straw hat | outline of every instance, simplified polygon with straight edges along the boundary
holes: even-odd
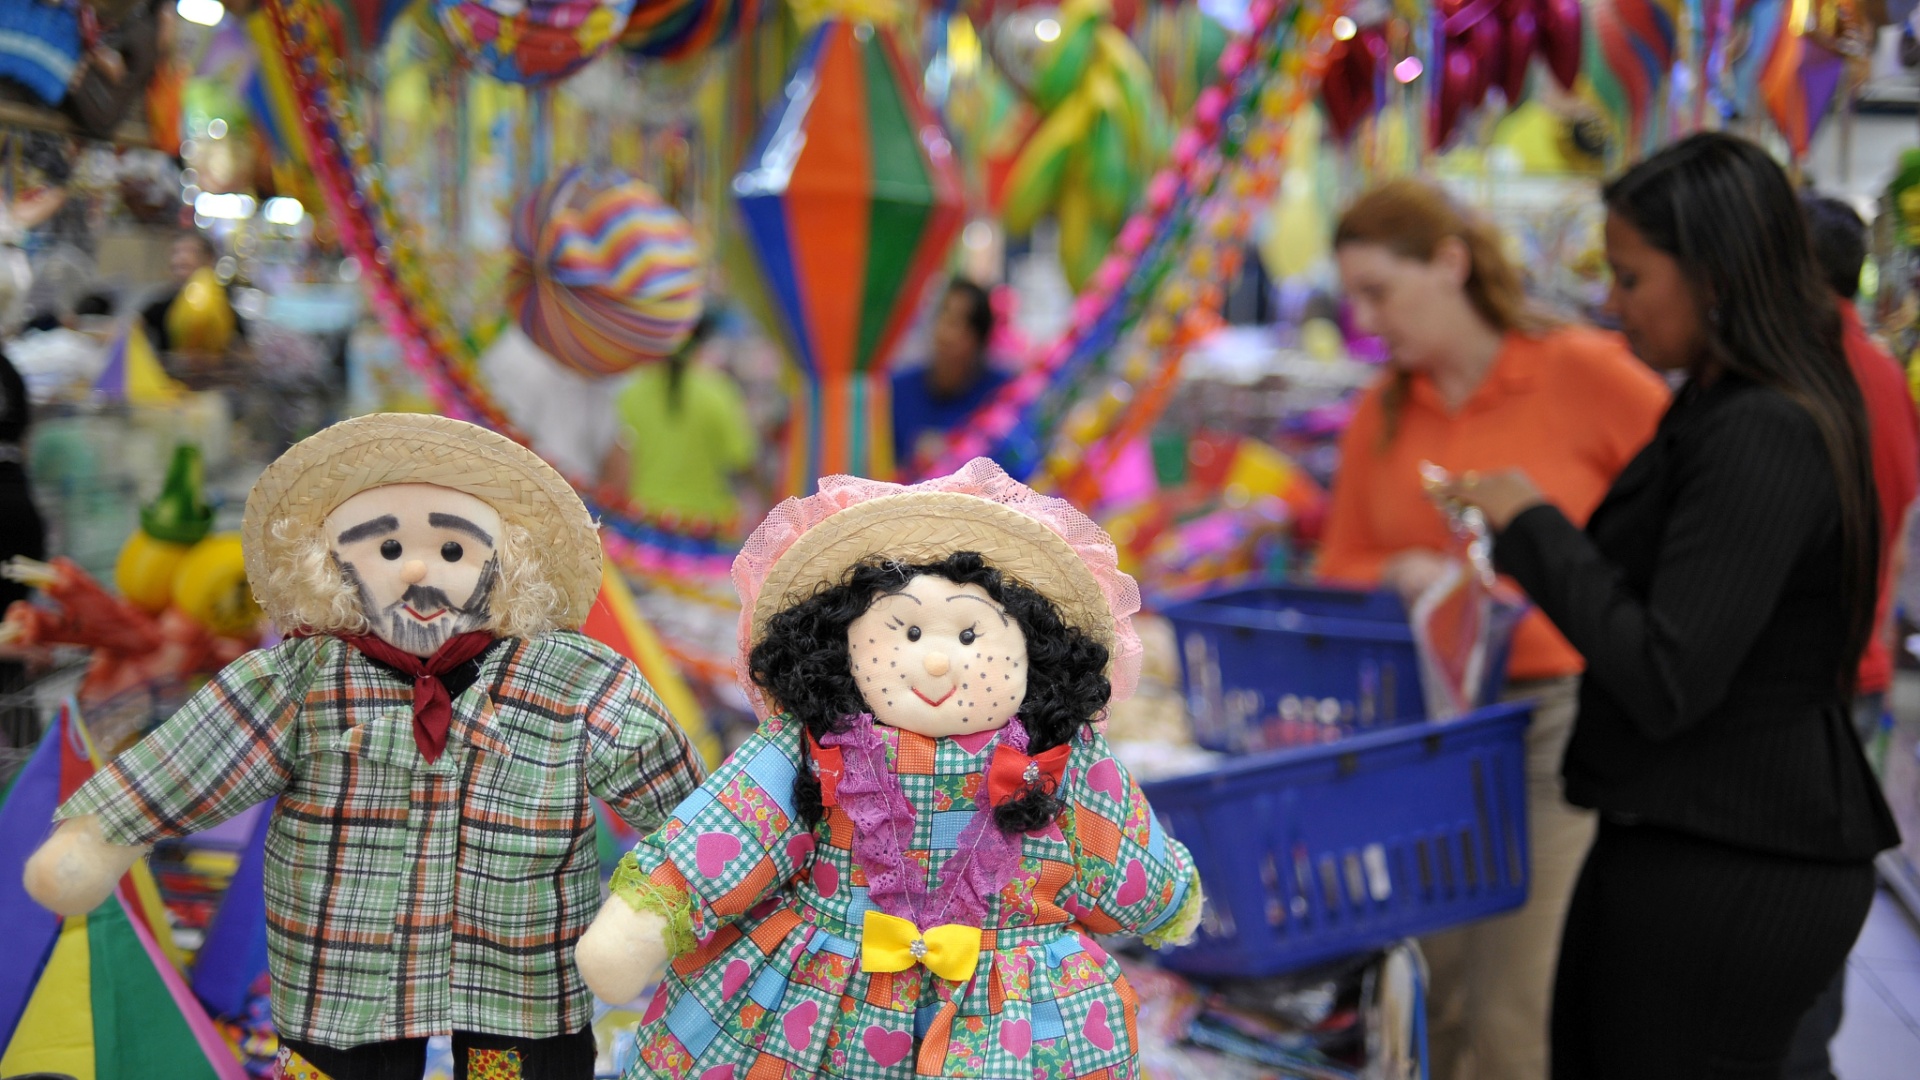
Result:
[[[549,581],[567,597],[572,626],[583,622],[600,589],[602,551],[595,523],[571,486],[535,453],[505,436],[466,422],[437,415],[380,413],[339,422],[296,444],[269,466],[254,485],[246,503],[242,528],[246,572],[260,602],[271,611],[278,606],[262,593],[270,568],[286,557],[288,545],[274,536],[269,524],[291,520],[296,534],[320,531],[327,515],[353,495],[373,488],[404,483],[432,484],[467,493],[490,504],[508,521],[538,537]]]
[[[1034,518],[979,496],[948,492],[889,494],[841,511],[807,532],[775,563],[755,602],[753,641],[759,642],[772,615],[814,594],[823,583],[838,583],[855,564],[877,555],[911,564],[936,562],[956,552],[975,551],[1006,576],[1037,591],[1059,608],[1064,619],[1111,649],[1114,644],[1114,620],[1100,586],[1083,561],[1061,536]]]

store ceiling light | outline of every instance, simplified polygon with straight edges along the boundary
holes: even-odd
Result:
[[[180,16],[190,22],[210,27],[219,25],[224,17],[225,9],[220,0],[178,0],[176,10]]]
[[[1408,56],[1395,65],[1393,72],[1397,80],[1404,84],[1411,83],[1423,74],[1424,66],[1417,57]]]
[[[269,223],[285,226],[296,226],[305,218],[304,207],[297,199],[286,197],[276,197],[267,200],[263,208],[263,215]]]
[[[1336,40],[1343,41],[1351,40],[1357,33],[1357,26],[1353,19],[1343,15],[1335,19],[1332,30],[1333,36]]]
[[[228,124],[224,119],[216,118],[210,121],[208,128],[209,139],[218,140],[222,139],[228,134]]]
[[[1046,43],[1055,42],[1061,36],[1061,26],[1057,21],[1051,18],[1043,18],[1035,24],[1034,33],[1039,40]]]
[[[195,214],[212,219],[245,220],[253,215],[256,205],[254,198],[243,194],[202,192],[194,201]]]

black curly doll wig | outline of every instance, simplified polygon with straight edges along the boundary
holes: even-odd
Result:
[[[1096,720],[1108,704],[1112,690],[1105,673],[1108,648],[1085,632],[1066,623],[1045,596],[1002,575],[977,552],[957,552],[935,562],[915,565],[871,558],[852,567],[841,582],[772,616],[762,640],[749,654],[751,680],[782,709],[801,721],[816,740],[845,728],[846,717],[868,711],[853,677],[847,630],[880,596],[901,591],[918,575],[934,575],[959,584],[978,585],[1020,625],[1028,646],[1028,687],[1019,712],[1030,736],[1029,755],[1067,744],[1080,729]],[[995,807],[995,824],[1005,833],[1026,833],[1054,820],[1065,806],[1050,789],[1034,785],[1021,796]],[[812,770],[801,768],[794,783],[795,804],[802,819],[811,829],[825,816],[820,785]]]

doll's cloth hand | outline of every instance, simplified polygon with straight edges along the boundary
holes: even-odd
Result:
[[[669,959],[668,920],[653,911],[639,911],[618,896],[610,897],[576,945],[575,955],[580,974],[590,990],[605,1003],[620,1005],[632,1001],[644,988],[658,981]]]
[[[87,815],[65,821],[27,861],[23,877],[26,890],[37,903],[62,916],[84,916],[102,903],[145,851],[143,847],[112,844],[105,839],[98,815]]]

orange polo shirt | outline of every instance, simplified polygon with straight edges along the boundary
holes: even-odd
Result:
[[[1619,337],[1591,329],[1566,327],[1533,336],[1510,332],[1485,381],[1458,411],[1449,412],[1429,378],[1414,375],[1392,443],[1382,447],[1383,395],[1391,376],[1367,391],[1345,436],[1317,573],[1331,582],[1370,587],[1377,584],[1387,559],[1409,549],[1451,550],[1452,542],[1442,515],[1423,492],[1417,465],[1428,460],[1455,473],[1520,467],[1573,522],[1583,525],[1622,469],[1650,439],[1670,400],[1666,384],[1632,354]],[[1516,681],[1559,677],[1583,671],[1583,659],[1537,610],[1517,627],[1508,677]]]

